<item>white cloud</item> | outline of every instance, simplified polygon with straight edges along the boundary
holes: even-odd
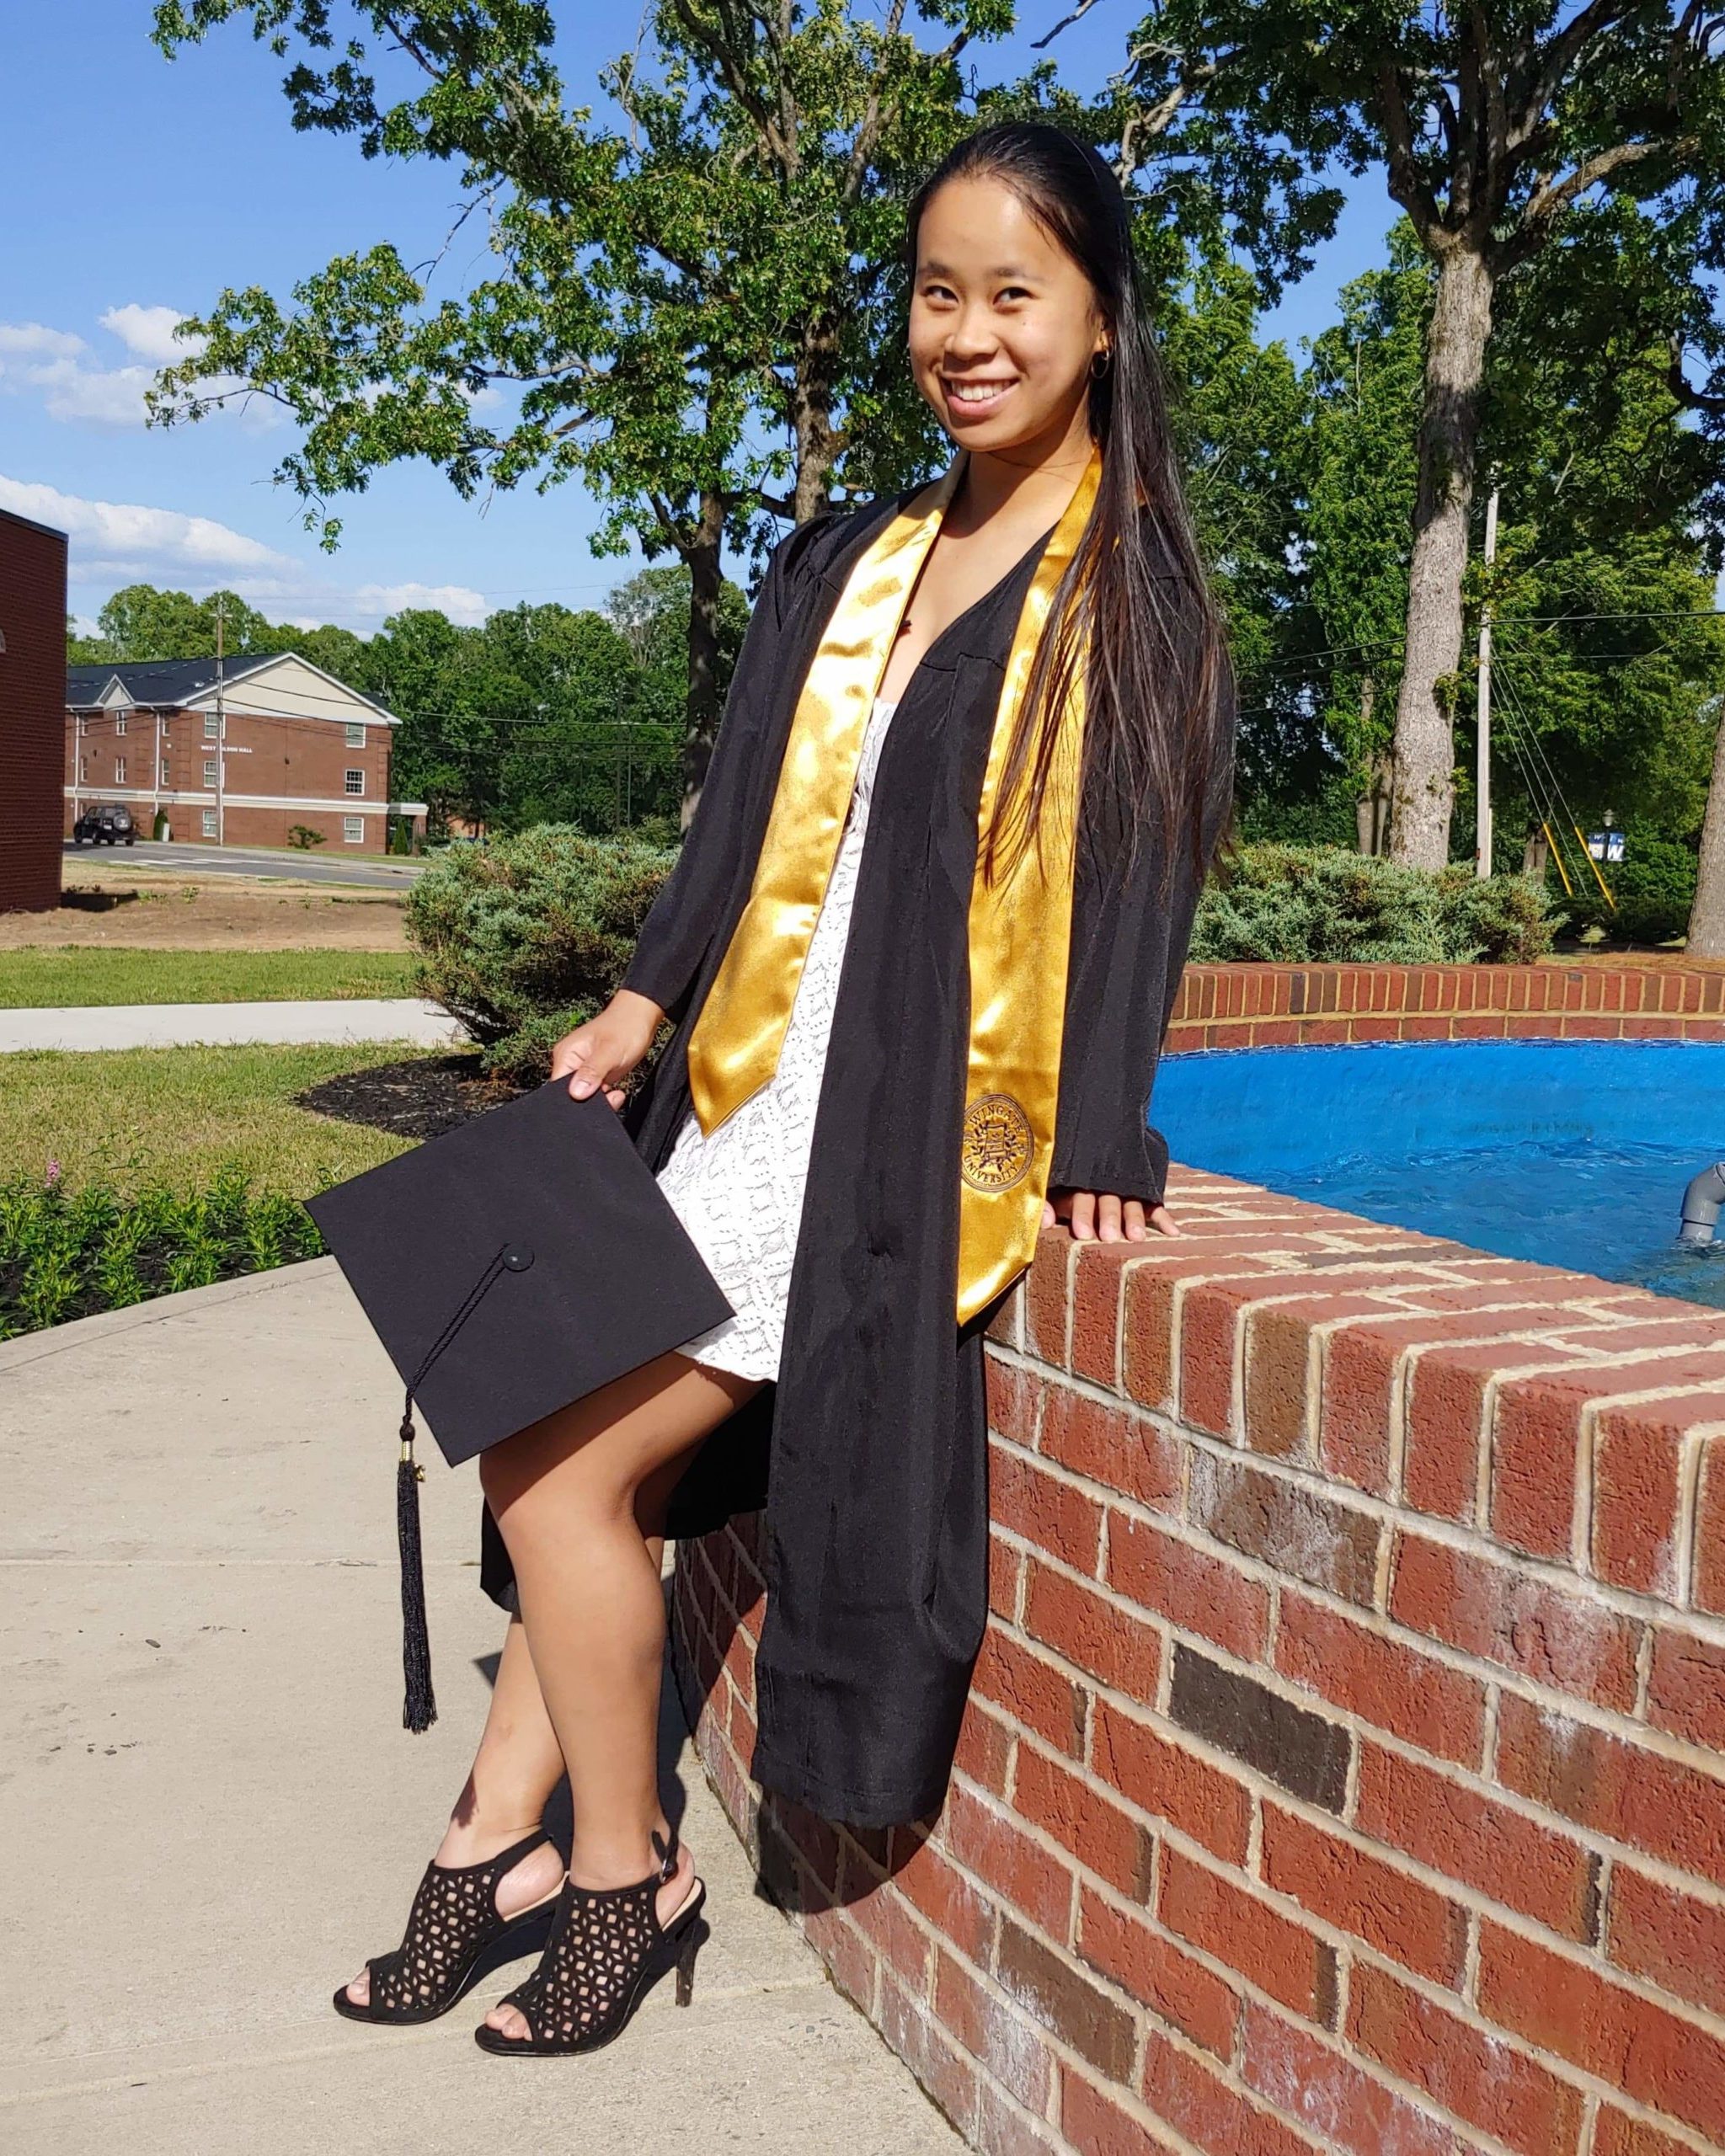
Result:
[[[81,581],[109,572],[129,574],[217,573],[267,569],[286,563],[287,557],[211,519],[135,504],[115,504],[67,494],[48,485],[21,482],[0,475],[0,508],[67,531],[72,541]]]
[[[114,588],[142,580],[203,595],[219,586],[232,590],[271,619],[304,627],[332,622],[370,634],[391,614],[410,609],[440,610],[462,625],[478,626],[491,610],[482,593],[467,586],[408,580],[345,586],[302,567],[291,557],[212,519],[138,504],[113,503],[68,494],[47,484],[19,481],[0,473],[0,508],[67,531],[71,540],[71,575],[83,611],[92,615]]]
[[[72,359],[86,349],[83,339],[72,333],[59,331],[37,323],[17,324],[0,323],[0,368],[9,362],[24,360],[47,360]]]
[[[105,367],[78,334],[36,323],[0,323],[0,392],[38,394],[49,418],[118,429],[142,428],[149,417],[143,397],[160,367],[195,355],[201,340],[179,341],[173,333],[183,313],[172,306],[129,303],[108,309],[99,323],[134,358],[131,363]],[[232,408],[254,425],[273,426],[278,417],[267,398],[238,398]],[[205,385],[209,394],[232,392],[243,387],[237,377],[221,377]]]
[[[169,306],[146,306],[134,302],[109,309],[99,317],[100,325],[112,333],[136,355],[160,367],[195,355],[203,348],[204,339],[195,337],[181,341],[175,337],[176,327],[184,318],[181,310]]]

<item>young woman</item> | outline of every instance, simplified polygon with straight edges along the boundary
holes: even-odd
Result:
[[[909,365],[958,453],[941,480],[879,503],[819,515],[778,545],[756,605],[699,808],[617,996],[558,1045],[553,1070],[578,1097],[604,1088],[735,1310],[719,1327],[483,1454],[485,1587],[513,1615],[473,1770],[414,1903],[403,1944],[336,1995],[340,2011],[371,2020],[428,2020],[454,2003],[478,1967],[549,1936],[538,1966],[475,2033],[504,2055],[579,2052],[614,2036],[671,1950],[685,1998],[702,1889],[660,1807],[654,1741],[665,1633],[660,1541],[764,1506],[768,1601],[756,1666],[758,1780],[822,1815],[878,1828],[938,1810],[986,1617],[987,1508],[982,1335],[1051,1224],[1108,1241],[1178,1231],[1162,1202],[1167,1152],[1146,1113],[1197,894],[1230,803],[1234,707],[1221,638],[1190,532],[1119,187],[1098,157],[1054,128],[1015,124],[985,129],[953,150],[914,200],[909,222]],[[540,1824],[547,1797],[566,1771],[574,1821],[568,1872]],[[668,1018],[676,1027],[648,1084],[626,1105],[622,1087]]]

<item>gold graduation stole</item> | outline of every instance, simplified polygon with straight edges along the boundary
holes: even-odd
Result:
[[[1100,451],[1093,446],[1086,472],[1043,553],[1021,610],[998,704],[979,810],[979,859],[969,910],[969,1040],[962,1144],[957,1320],[962,1325],[1012,1282],[1035,1255],[1053,1151],[1065,1011],[1084,712],[1081,665],[1077,668],[1046,779],[1040,847],[1028,844],[991,886],[980,861],[1013,729],[1054,595],[1085,528],[1101,478]],[[858,557],[809,667],[793,723],[749,898],[686,1045],[692,1103],[708,1135],[774,1073],[852,794],[867,722],[912,588],[961,478],[967,453],[961,451],[941,478],[920,491]]]

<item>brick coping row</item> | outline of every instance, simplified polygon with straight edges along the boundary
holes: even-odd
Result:
[[[1725,967],[1548,962],[1534,965],[1195,964],[1187,969],[1174,1004],[1165,1051],[1172,1054],[1209,1049],[1484,1038],[1675,1038],[1698,1041],[1725,1041]]]

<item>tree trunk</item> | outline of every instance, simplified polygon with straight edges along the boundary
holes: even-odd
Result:
[[[1696,888],[1689,923],[1686,952],[1689,956],[1709,958],[1725,957],[1725,721],[1717,729],[1707,804],[1701,835]]]
[[[1363,856],[1377,857],[1387,851],[1393,765],[1386,745],[1381,744],[1371,748],[1367,792],[1356,801],[1356,848]],[[1375,696],[1375,677],[1369,673],[1362,680],[1360,693],[1360,732],[1366,739],[1370,739]]]
[[[1450,240],[1440,256],[1437,291],[1428,338],[1403,669],[1395,726],[1395,790],[1390,853],[1407,864],[1437,871],[1447,865],[1453,798],[1454,741],[1444,686],[1459,668],[1463,627],[1462,591],[1480,417],[1480,393],[1491,323],[1493,279],[1483,256],[1463,242]]]
[[[683,760],[684,792],[681,812],[681,829],[686,831],[695,811],[710,760],[720,713],[718,675],[719,600],[724,581],[721,555],[725,521],[725,504],[723,495],[710,490],[702,494],[700,516],[694,541],[682,550],[691,576],[691,606],[688,643],[688,683]]]
[[[1529,833],[1525,845],[1522,874],[1537,883],[1543,883],[1550,856],[1549,846],[1542,830],[1536,827]]]

